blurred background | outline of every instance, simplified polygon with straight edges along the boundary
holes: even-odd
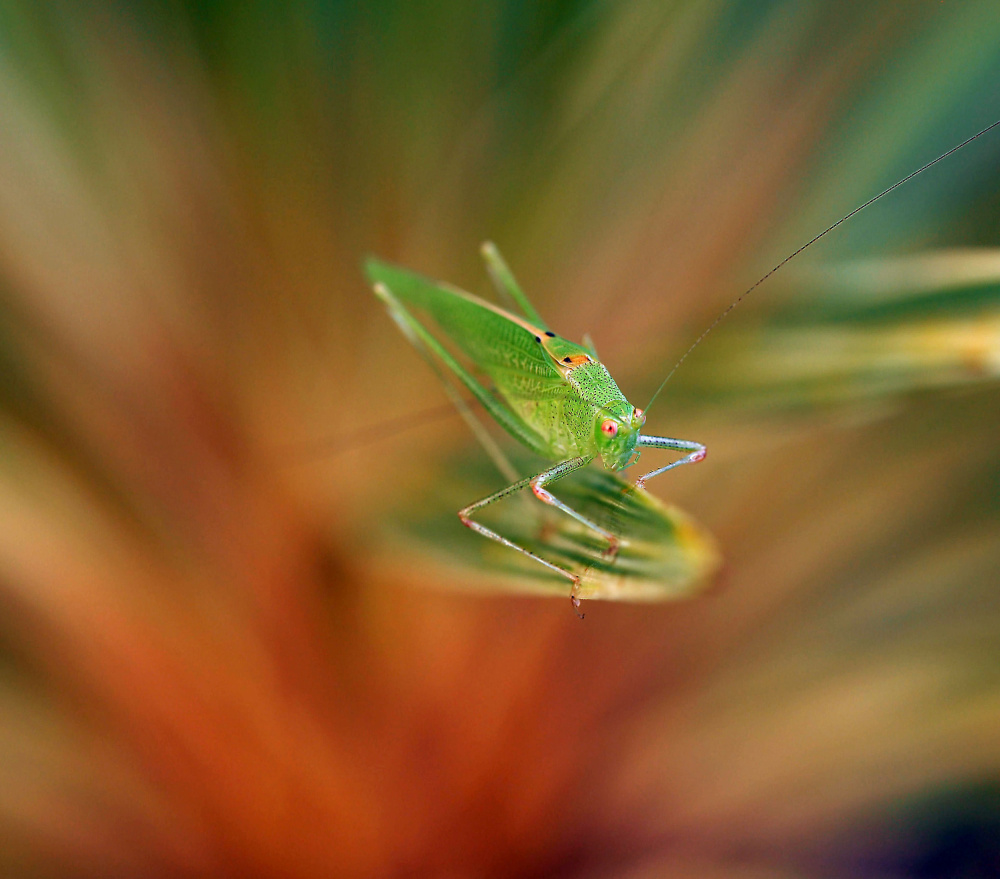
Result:
[[[456,461],[471,457],[502,485],[458,418],[423,414],[447,402],[438,383],[367,290],[359,265],[368,252],[485,294],[478,243],[495,239],[542,315],[569,339],[588,332],[625,394],[641,407],[688,344],[746,287],[827,224],[1000,116],[1000,17],[993,2],[399,2],[181,0],[35,3],[2,0],[0,17],[0,872],[10,876],[1000,876],[1000,176],[1000,137],[990,133],[845,224],[765,284],[690,356],[649,413],[650,432],[706,442],[710,457],[650,485],[713,533],[725,565],[708,592],[680,603],[588,603],[581,623],[564,598],[522,597],[453,564],[448,541],[471,538],[458,524],[419,544],[404,529],[456,491]]]

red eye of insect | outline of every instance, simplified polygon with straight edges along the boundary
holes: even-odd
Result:
[[[614,421],[609,419],[604,421],[602,424],[601,429],[604,434],[609,437],[613,437],[617,435],[618,429],[618,424]]]

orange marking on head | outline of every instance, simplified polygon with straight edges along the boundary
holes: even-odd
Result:
[[[592,362],[592,358],[585,354],[580,354],[569,356],[563,358],[562,362],[572,367],[580,366],[581,365]]]

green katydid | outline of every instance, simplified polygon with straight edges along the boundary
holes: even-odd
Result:
[[[659,448],[686,452],[683,457],[642,476],[636,483],[640,489],[648,479],[682,465],[703,460],[707,451],[701,443],[641,434],[646,415],[627,400],[593,350],[565,339],[551,331],[528,300],[494,246],[486,243],[481,250],[494,283],[522,309],[522,317],[455,288],[434,282],[406,270],[370,259],[366,267],[375,289],[405,334],[449,370],[507,432],[541,457],[557,463],[534,475],[518,480],[459,511],[458,516],[467,527],[524,554],[571,581],[573,606],[578,606],[579,575],[549,561],[493,531],[471,517],[477,511],[529,486],[539,500],[565,513],[606,540],[610,558],[618,552],[619,538],[563,503],[545,487],[599,457],[608,470],[619,471],[632,464],[640,448]],[[494,383],[494,394],[466,369],[410,311],[411,306],[427,312],[457,347]]]
[[[556,463],[532,476],[521,478],[458,511],[459,519],[469,528],[524,555],[573,582],[570,598],[577,608],[581,576],[539,556],[472,518],[475,512],[529,487],[539,500],[559,510],[607,541],[606,555],[614,559],[621,539],[560,501],[546,486],[600,458],[608,470],[620,471],[634,464],[642,448],[655,448],[684,452],[683,456],[638,478],[635,485],[641,490],[649,479],[683,465],[704,460],[707,448],[699,442],[642,434],[646,414],[626,399],[591,345],[574,344],[551,331],[527,298],[493,244],[481,248],[489,273],[499,292],[514,302],[523,314],[515,314],[454,287],[435,282],[407,270],[372,259],[366,263],[368,277],[404,334],[426,355],[436,370],[447,369],[507,432],[538,455]],[[794,257],[866,207],[998,125],[1000,119],[903,178],[835,222],[775,266],[724,310],[674,365],[649,402],[647,410],[678,367],[713,328],[759,286]],[[416,308],[430,315],[445,335],[493,382],[492,391],[463,366],[409,309]],[[490,450],[490,436],[473,422],[473,428]]]

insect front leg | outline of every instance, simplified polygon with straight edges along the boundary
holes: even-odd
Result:
[[[667,471],[685,464],[696,463],[704,459],[708,453],[706,447],[700,443],[664,437],[649,436],[640,434],[638,441],[639,446],[690,452],[687,455],[665,466],[650,472],[636,480],[636,486],[641,489],[645,487],[645,483],[650,479]]]

